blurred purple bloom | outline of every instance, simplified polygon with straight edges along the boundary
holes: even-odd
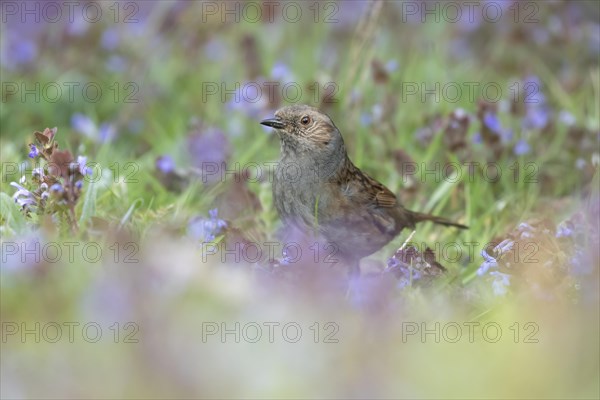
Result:
[[[53,194],[58,195],[63,193],[63,188],[61,184],[57,183],[54,183],[50,188],[50,192]]]
[[[593,261],[592,250],[589,248],[586,250],[577,245],[570,260],[571,267],[571,274],[578,276],[583,276],[592,274],[598,264]]]
[[[90,138],[96,137],[97,129],[96,124],[87,116],[83,114],[79,113],[75,113],[71,118],[71,127],[76,131],[81,134]]]
[[[13,43],[12,51],[11,55],[14,61],[18,65],[24,65],[33,62],[37,56],[37,46],[32,40],[24,39]]]
[[[287,64],[279,61],[276,62],[271,71],[271,77],[278,81],[289,82],[294,80],[293,74],[291,72]]]
[[[563,110],[559,112],[559,114],[558,118],[560,122],[567,126],[571,126],[575,124],[576,123],[576,119],[574,115],[569,112],[565,110]]]
[[[12,70],[19,68],[34,62],[38,55],[38,47],[34,40],[25,37],[21,37],[20,34],[13,34],[7,33],[1,47],[0,62],[3,67],[7,69]]]
[[[114,54],[113,54],[106,60],[106,64],[105,64],[108,71],[113,72],[123,72],[127,67],[127,62],[125,58],[121,56]]]
[[[546,103],[546,99],[541,89],[542,89],[541,81],[535,76],[529,76],[523,82],[523,86],[525,94],[524,102],[526,107],[522,125],[524,129],[542,129],[548,124],[550,117],[550,110]]]
[[[83,156],[78,156],[77,158],[77,162],[80,174],[84,176],[89,175],[91,175],[92,172],[91,168],[87,167],[87,157]]]
[[[98,128],[94,121],[86,115],[79,113],[75,113],[71,119],[71,125],[74,130],[95,141],[100,142],[104,142],[111,141],[116,135],[116,130],[115,126],[109,123],[104,123]]]
[[[491,130],[493,132],[499,135],[502,129],[501,123],[497,117],[497,115],[491,112],[486,112],[484,116],[483,121],[487,128]]]
[[[116,128],[113,124],[107,123],[102,123],[98,131],[98,137],[99,141],[103,143],[111,141],[116,135]]]
[[[517,228],[517,230],[521,233],[520,238],[524,239],[527,238],[533,238],[535,229],[530,225],[526,223],[520,223]]]
[[[490,268],[497,268],[498,266],[496,258],[493,257],[488,254],[485,249],[482,249],[481,254],[484,259],[484,261],[478,269],[477,271],[477,275],[481,276],[487,273]]]
[[[496,255],[497,253],[499,258],[500,257],[504,254],[508,253],[513,247],[515,242],[509,239],[506,239],[502,241],[502,242],[495,246],[493,250]]]
[[[541,90],[542,86],[541,82],[537,76],[529,76],[523,80],[524,96],[525,94],[524,102],[527,104],[541,104],[546,102],[545,97]]]
[[[13,194],[13,198],[15,202],[22,208],[28,207],[33,205],[37,205],[37,201],[33,193],[23,187],[19,184],[15,182],[12,182],[9,184],[18,190]]]
[[[32,177],[39,180],[43,179],[44,175],[43,168],[39,167],[40,168],[34,168],[32,171]],[[45,185],[44,183],[43,185]]]
[[[120,35],[117,29],[111,27],[104,30],[101,37],[100,42],[101,46],[106,50],[111,51],[115,50],[118,46],[120,42]]]
[[[38,156],[39,155],[39,151],[35,145],[31,144],[30,146],[30,150],[29,155],[28,153],[29,158],[34,158]]]
[[[289,265],[290,263],[290,258],[286,248],[285,247],[282,251],[282,258],[280,264],[283,265]]]
[[[578,158],[575,162],[575,167],[580,170],[583,170],[585,167],[587,163],[586,162],[583,158]]]
[[[389,74],[393,72],[396,71],[399,65],[398,61],[395,59],[391,59],[385,64],[385,68]]]
[[[372,112],[373,120],[377,121],[381,120],[381,119],[383,115],[383,108],[381,104],[374,104],[372,108]]]
[[[349,29],[355,29],[362,16],[367,12],[370,2],[366,0],[356,0],[358,1],[346,2],[339,2],[339,12],[335,13],[326,23],[332,24],[334,28]]]
[[[84,17],[82,13],[74,13],[73,23],[67,18],[68,23],[66,29],[68,35],[75,36],[81,36],[85,34],[88,30],[90,26],[90,24]]]
[[[531,149],[530,148],[529,144],[524,139],[520,139],[515,145],[513,151],[515,155],[519,156],[524,155],[529,153]]]
[[[220,129],[212,128],[208,128],[193,134],[188,139],[187,146],[192,162],[195,167],[203,171],[203,183],[204,182],[214,183],[220,179],[222,164],[228,157],[230,150],[230,144],[226,136]],[[209,169],[214,173],[204,174]]]
[[[395,257],[392,257],[388,259],[387,264],[387,268],[394,268],[399,266],[400,264],[399,260]]]
[[[550,110],[546,105],[542,104],[532,104],[528,106],[527,105],[525,114],[522,125],[524,129],[541,129],[545,127],[548,123],[550,119]]]
[[[503,143],[509,142],[512,138],[513,134],[512,130],[506,129],[503,128],[497,114],[492,112],[488,111],[484,115],[483,120],[483,124],[492,132],[501,138]]]
[[[482,139],[481,134],[480,132],[475,132],[472,139],[473,143],[478,144],[482,143]]]
[[[372,118],[370,114],[365,112],[362,112],[360,116],[360,122],[363,127],[366,127],[371,125],[372,123]]]
[[[2,254],[3,261],[0,265],[0,271],[3,275],[6,273],[10,273],[27,272],[41,260],[40,256],[40,251],[32,251],[28,249],[42,249],[46,243],[42,243],[42,237],[38,231],[34,231],[24,236],[10,240],[16,245],[15,251],[6,252]]]
[[[234,94],[230,96],[230,99],[227,104],[227,109],[234,111],[241,112],[251,118],[256,119],[260,117],[267,107],[269,95],[266,90],[263,91],[263,83],[261,79],[260,81],[242,83],[238,90],[236,90]]]
[[[165,174],[168,174],[174,171],[175,167],[175,163],[172,157],[168,155],[164,155],[159,157],[156,161],[156,168],[160,171]]]
[[[510,284],[510,275],[497,271],[493,271],[489,274],[494,277],[492,284],[494,295],[498,296],[502,296],[506,295],[508,291],[508,287]]]
[[[562,223],[558,225],[557,230],[555,236],[556,238],[567,237],[571,237],[575,231],[565,223]]]
[[[209,211],[209,219],[199,216],[195,217],[188,223],[188,235],[194,239],[203,242],[211,242],[215,240],[216,236],[222,234],[227,225],[225,221],[218,218],[218,211],[216,208]]]

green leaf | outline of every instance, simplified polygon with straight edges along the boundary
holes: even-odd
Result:
[[[83,207],[81,216],[79,220],[79,226],[81,227],[93,216],[95,216],[96,210],[97,187],[95,182],[89,182],[87,189],[84,196]]]
[[[23,233],[27,225],[26,217],[21,212],[11,196],[3,192],[0,192],[0,217],[5,220],[5,223],[8,228],[12,230],[16,233]]]

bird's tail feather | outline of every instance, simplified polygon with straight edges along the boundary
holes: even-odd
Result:
[[[413,216],[415,223],[425,221],[430,221],[434,223],[446,226],[454,227],[462,229],[468,229],[468,226],[451,221],[445,218],[433,215],[423,213],[413,212]]]

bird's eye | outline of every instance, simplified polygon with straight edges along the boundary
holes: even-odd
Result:
[[[300,122],[304,125],[308,125],[310,122],[310,117],[308,116],[304,116],[302,117]]]

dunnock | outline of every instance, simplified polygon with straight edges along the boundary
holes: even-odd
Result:
[[[263,120],[261,124],[274,128],[280,138],[281,156],[274,175],[273,188],[274,203],[284,224],[293,226],[307,233],[316,232],[336,247],[342,262],[349,265],[351,275],[359,274],[359,260],[383,247],[405,228],[414,229],[416,222],[431,221],[438,224],[466,229],[468,227],[440,217],[406,210],[392,192],[382,184],[366,174],[353,164],[348,155],[340,132],[331,119],[315,108],[303,105],[282,107],[275,114],[274,118]]]

